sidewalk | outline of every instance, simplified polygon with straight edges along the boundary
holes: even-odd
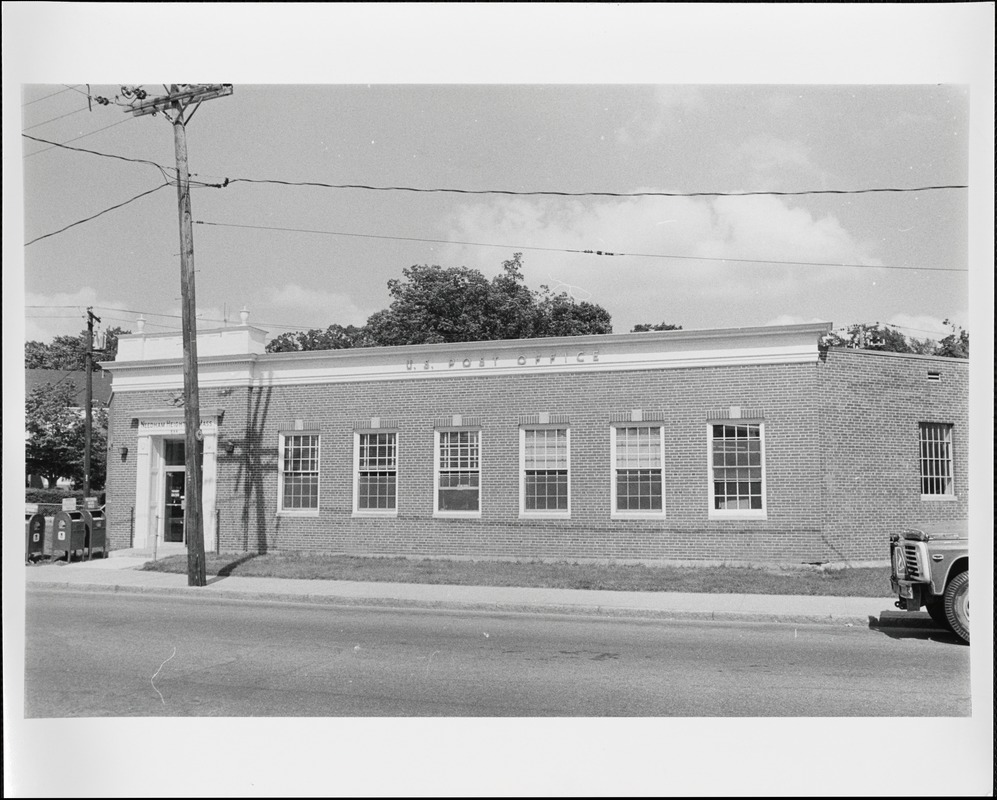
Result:
[[[27,589],[37,588],[124,593],[166,594],[200,598],[479,611],[617,616],[665,619],[695,619],[859,626],[925,627],[934,625],[925,613],[898,612],[889,596],[882,598],[645,592],[498,587],[209,576],[207,587],[188,587],[186,575],[141,570],[149,555],[116,550],[110,558],[67,564],[32,565],[25,568]]]

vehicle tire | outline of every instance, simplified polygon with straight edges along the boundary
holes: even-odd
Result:
[[[933,621],[951,631],[951,626],[948,620],[944,599],[940,598],[926,604],[925,608]]]
[[[969,601],[968,594],[969,572],[962,572],[952,578],[946,588],[944,596],[944,606],[947,619],[952,631],[968,643],[970,639],[969,634]]]

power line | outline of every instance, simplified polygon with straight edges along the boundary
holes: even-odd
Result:
[[[133,197],[128,200],[105,209],[87,218],[72,223],[60,229],[38,237],[28,242],[24,246],[26,247],[41,240],[61,233],[71,228],[92,220],[104,214],[122,207],[143,197],[171,185],[167,182]]]
[[[175,173],[177,168],[162,165],[157,162],[146,159],[141,159],[106,153],[85,148],[71,147],[63,143],[53,142],[21,133],[26,138],[53,146],[28,155],[33,155],[57,147],[73,151],[80,152],[101,157],[154,166],[160,171],[164,179],[172,185],[176,185],[176,179],[170,175],[171,172]],[[211,184],[198,181],[192,182],[192,186],[201,187],[224,188],[225,184]],[[118,122],[113,125],[122,124]]]
[[[875,193],[906,193],[970,188],[967,185],[934,185],[919,187],[877,187],[854,189],[783,191],[707,192],[664,192],[658,191],[636,192],[605,192],[523,191],[492,189],[475,190],[452,188],[427,188],[400,186],[378,186],[363,184],[335,184],[311,181],[289,181],[274,179],[233,178],[225,177],[221,184],[201,183],[216,188],[223,188],[236,183],[243,183],[338,189],[354,189],[376,191],[397,191],[417,193],[449,193],[471,195],[540,196],[573,197],[733,197],[768,196],[845,195]],[[65,148],[112,158],[135,161],[140,160],[79,148]],[[65,145],[28,136],[37,141],[61,147]],[[166,168],[156,164],[161,170]]]
[[[130,121],[133,117],[125,117],[125,118],[111,124],[87,133],[69,139],[62,143],[48,142],[51,146],[43,148],[32,153],[25,154],[22,158],[28,158],[48,151],[57,147],[69,149],[77,149],[67,147],[67,143],[91,136],[108,129],[124,123]],[[22,135],[40,142],[44,142],[47,140],[38,139],[22,134]]]
[[[132,323],[136,320],[107,314],[108,310],[124,313],[136,314],[174,319],[181,319],[181,315],[166,314],[141,310],[127,309],[115,307],[106,307],[94,305],[92,308],[102,309],[104,319],[115,320],[126,323]],[[279,328],[290,331],[321,330],[323,326],[312,326],[299,324],[291,325],[261,321],[257,323],[270,329]],[[876,323],[889,328],[926,333],[938,337],[948,336],[948,332],[942,332],[897,325],[892,323]],[[25,315],[32,319],[69,319],[83,316],[82,312],[78,315]],[[75,308],[82,309],[82,306],[60,305],[47,306],[33,305],[26,305],[27,309],[56,309]],[[145,325],[172,330],[179,330],[173,326],[146,321]],[[852,325],[844,325],[834,329],[833,333],[847,334]],[[230,321],[211,318],[198,315],[198,319],[207,322],[225,323]]]
[[[91,307],[105,311],[109,310],[126,313],[160,317],[171,319],[182,319],[180,315],[151,312],[142,310],[126,309],[115,307],[104,307],[95,305]],[[261,321],[257,324],[273,328],[281,328],[294,331],[300,330],[304,327],[299,323],[293,325]],[[226,323],[232,320],[208,318],[198,314],[198,319],[207,322]],[[79,306],[26,306],[26,308],[76,308]],[[108,317],[127,322],[134,322],[134,320],[117,317]],[[311,329],[319,329],[323,326],[303,326]],[[159,324],[158,327],[168,327]],[[155,325],[157,323],[146,323]]]
[[[319,182],[296,182],[272,179],[226,178],[228,184],[243,182],[250,183],[341,189],[359,189],[375,191],[399,191],[421,193],[449,193],[474,195],[589,197],[732,197],[755,196],[794,196],[832,194],[843,195],[887,192],[891,193],[928,191],[947,189],[966,189],[969,185],[942,185],[919,187],[891,187],[842,190],[764,191],[730,192],[634,192],[628,193],[606,192],[519,191],[490,189],[476,190],[449,188],[420,188],[400,186],[377,186],[361,184],[331,184]]]
[[[36,128],[50,123],[55,121],[87,110],[87,107],[82,107],[42,122],[23,128],[22,132]]]
[[[74,147],[68,146],[64,143],[53,142],[22,133],[22,136],[31,140],[51,145],[65,149],[128,162],[148,165],[156,167],[163,175],[164,179],[168,178],[167,172],[167,168],[156,162],[150,160],[123,156],[115,154],[110,154],[84,148]]]
[[[65,88],[60,90],[28,102],[21,105],[22,108],[63,93],[70,90],[76,90],[75,87],[70,86],[66,86]]]
[[[577,249],[460,241],[413,237],[406,237],[269,226],[212,222],[197,220],[195,224],[212,226],[266,230],[336,236],[469,246],[593,255],[602,256],[650,258],[783,265],[817,266],[925,271],[962,272],[969,271],[961,268],[926,267],[889,265],[879,265],[764,259],[754,259],[645,253],[629,253],[599,250]]]

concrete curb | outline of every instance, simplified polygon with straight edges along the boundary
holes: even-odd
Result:
[[[29,583],[26,588],[30,591],[54,590],[87,593],[135,594],[235,601],[293,603],[347,607],[367,607],[455,611],[485,613],[537,614],[659,620],[695,620],[699,621],[837,625],[847,627],[894,628],[932,628],[941,630],[926,613],[886,612],[877,618],[867,614],[814,614],[787,612],[734,611],[634,608],[587,604],[490,602],[443,600],[425,600],[391,597],[363,597],[328,594],[291,593],[208,588],[188,587],[137,586],[131,585],[45,581]]]

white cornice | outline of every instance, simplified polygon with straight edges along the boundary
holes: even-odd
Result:
[[[831,328],[830,323],[698,331],[678,331],[422,345],[266,354],[216,355],[199,358],[199,384],[202,388],[246,386],[264,386],[439,379],[451,377],[493,377],[530,374],[590,373],[817,362],[819,341]],[[172,389],[183,385],[181,359],[158,359],[150,361],[105,362],[101,365],[113,373],[115,392]]]

